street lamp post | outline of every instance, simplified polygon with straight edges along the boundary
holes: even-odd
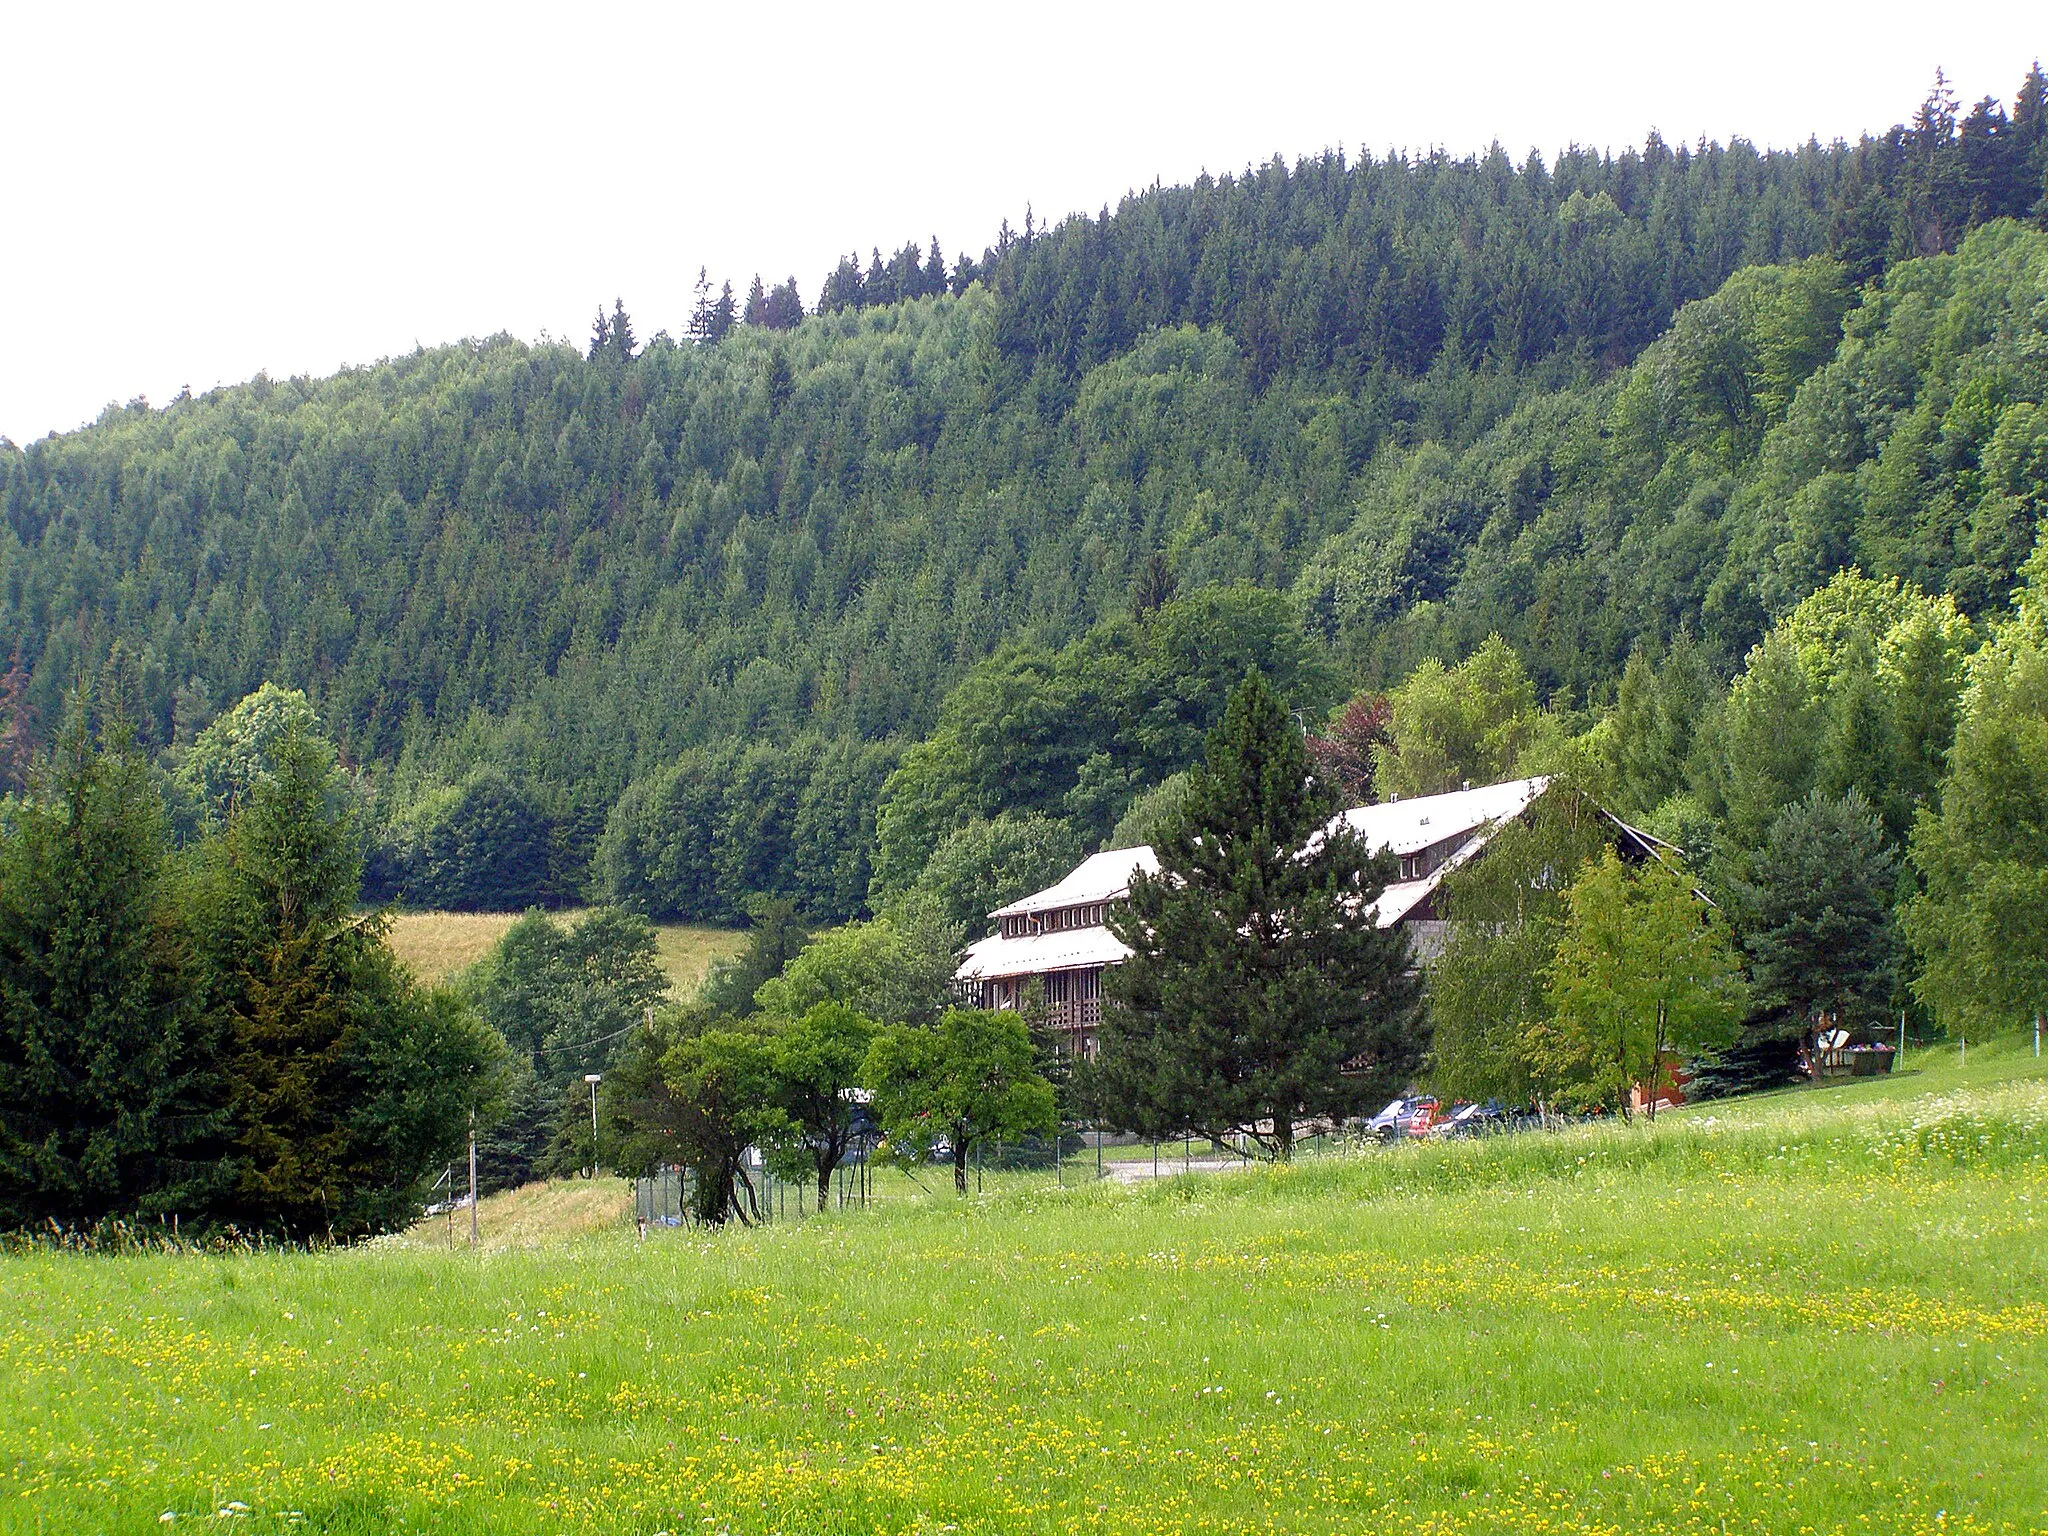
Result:
[[[598,1163],[598,1106],[597,1089],[602,1077],[601,1073],[587,1073],[584,1080],[590,1086],[591,1102],[592,1150],[591,1177],[594,1181]]]

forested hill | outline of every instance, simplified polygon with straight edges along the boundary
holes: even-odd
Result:
[[[2048,121],[2038,68],[2006,112],[1931,98],[1911,125],[1858,144],[1764,154],[1740,143],[1537,159],[1308,160],[1131,196],[1116,211],[1012,235],[947,271],[937,250],[843,265],[799,324],[784,288],[747,326],[712,317],[692,340],[636,342],[621,308],[586,352],[495,337],[312,380],[268,381],[109,412],[88,429],[0,452],[0,623],[18,651],[4,690],[11,748],[49,737],[78,683],[116,697],[167,761],[215,716],[266,680],[306,689],[378,802],[386,883],[423,899],[495,906],[581,894],[613,808],[654,794],[703,835],[693,874],[632,858],[639,900],[670,911],[729,918],[749,891],[786,892],[823,917],[862,906],[883,780],[971,666],[1011,639],[1055,646],[1132,610],[1239,582],[1291,596],[1317,656],[1300,670],[1305,705],[1504,632],[1548,689],[1610,688],[1633,644],[1690,628],[1726,670],[1776,615],[1846,562],[1955,592],[1975,612],[2001,604],[2040,508],[2041,237],[2001,218],[2041,221]],[[1147,652],[1161,698],[1179,696],[1183,748],[1214,692],[1202,663],[1239,610],[1176,603],[1173,653]],[[1099,777],[1098,822],[1172,763]]]

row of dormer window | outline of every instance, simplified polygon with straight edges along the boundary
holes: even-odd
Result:
[[[1017,938],[1101,926],[1106,913],[1106,903],[1093,903],[1073,907],[1054,909],[1043,913],[1008,916],[1002,920],[1002,933],[1005,938]]]

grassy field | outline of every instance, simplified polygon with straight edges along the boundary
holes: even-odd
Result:
[[[390,938],[393,949],[424,981],[446,980],[479,961],[519,917],[517,913],[414,912],[394,914]],[[681,1000],[703,977],[715,961],[738,952],[745,942],[743,933],[676,923],[656,926],[659,958],[671,981],[672,995]],[[555,915],[572,923],[578,914],[572,911]]]
[[[1130,1532],[2023,1532],[2048,1530],[2048,1464],[2038,1453],[2048,1372],[2048,1083],[2029,1056],[1973,1050],[1967,1070],[1936,1054],[1903,1079],[1710,1107],[1643,1125],[1314,1158],[1294,1167],[1055,1190],[1048,1176],[992,1175],[978,1201],[896,1185],[880,1207],[747,1231],[632,1238],[614,1184],[524,1193],[526,1236],[451,1255],[416,1234],[341,1254],[101,1258],[39,1253],[0,1260],[0,1529],[131,1532],[202,1521],[255,1531],[970,1533]]]

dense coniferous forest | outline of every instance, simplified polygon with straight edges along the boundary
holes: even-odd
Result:
[[[181,763],[204,728],[267,681],[307,691],[369,805],[368,891],[424,904],[497,908],[611,897],[657,914],[732,921],[755,895],[788,897],[816,921],[852,917],[907,890],[945,837],[1005,815],[1051,817],[1082,843],[1101,840],[1192,762],[1232,683],[1257,664],[1304,718],[1502,637],[1553,714],[1614,702],[1630,661],[1682,651],[1717,690],[1776,621],[1847,566],[1947,596],[1971,624],[2003,614],[2038,525],[2048,467],[2043,334],[2048,327],[2048,84],[2036,67],[2011,101],[1962,109],[1939,84],[1909,123],[1860,142],[1764,152],[1742,142],[1510,157],[1315,158],[1130,194],[1116,209],[1013,232],[950,265],[935,241],[840,264],[807,314],[794,278],[736,296],[701,277],[688,335],[637,340],[624,303],[601,310],[588,347],[487,338],[313,379],[269,380],[107,412],[86,430],[0,450],[1,771],[12,784],[59,730],[71,690],[90,685],[155,758],[180,838],[206,824]]]

